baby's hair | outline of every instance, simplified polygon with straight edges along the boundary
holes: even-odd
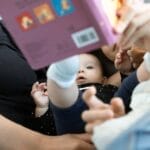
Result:
[[[98,58],[99,61],[102,67],[103,73],[104,76],[108,77],[115,73],[116,71],[115,67],[114,66],[114,62],[113,62],[106,57],[102,51],[102,50],[103,49],[99,48],[94,50],[90,52],[88,52],[88,53],[93,55]]]
[[[101,60],[100,55],[101,48],[100,50],[100,48],[93,51],[87,53],[90,54],[97,58],[98,62],[99,61],[102,71],[102,72],[104,76],[104,67]]]

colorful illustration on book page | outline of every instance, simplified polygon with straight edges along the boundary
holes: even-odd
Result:
[[[58,16],[63,16],[73,13],[75,8],[74,7],[73,2],[72,4],[72,0],[51,0],[52,7],[53,7],[55,11]]]
[[[35,15],[38,19],[41,24],[45,24],[55,19],[55,16],[48,4],[44,3],[46,4],[43,4],[35,8],[34,7],[34,11],[33,9]]]
[[[33,19],[33,18],[30,13],[26,12],[24,12],[17,17],[17,21],[20,27],[23,31],[27,31],[35,27],[35,23]]]

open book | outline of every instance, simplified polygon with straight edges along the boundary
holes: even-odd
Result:
[[[116,35],[113,34],[112,28],[115,24],[117,20],[116,15],[116,10],[119,6],[119,0],[55,0],[0,0],[0,15],[2,16],[4,24],[18,46],[33,69],[38,69],[46,66],[56,61],[72,55],[81,53],[93,50],[103,45],[108,44],[113,44],[116,40]]]

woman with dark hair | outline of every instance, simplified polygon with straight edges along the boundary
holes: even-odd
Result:
[[[43,117],[39,118],[35,118],[34,115],[34,111],[35,105],[31,96],[30,93],[33,83],[37,81],[46,80],[45,73],[45,69],[36,71],[32,70],[24,58],[20,51],[14,43],[10,37],[7,31],[2,24],[1,22],[0,24],[0,71],[1,69],[0,78],[0,113],[4,116],[15,122],[20,124],[30,129],[41,132],[42,133],[50,135],[55,135],[55,127],[53,121],[52,112],[51,114],[50,108],[47,112]]]
[[[13,150],[22,149],[34,150],[32,149],[40,150],[59,149],[59,150],[63,149],[78,150],[82,149],[83,150],[91,150],[95,148],[90,142],[90,136],[86,135],[74,135],[52,136],[47,136],[42,134],[52,135],[56,135],[52,114],[50,109],[47,110],[46,114],[41,117],[36,118],[34,113],[35,105],[31,96],[30,95],[32,84],[37,81],[45,80],[45,70],[33,71],[28,64],[10,37],[7,31],[4,27],[0,21],[0,71],[1,69],[0,78],[0,114],[1,112],[0,119],[0,134],[1,138],[0,143],[0,149],[9,149]],[[40,132],[39,134],[35,132],[28,129],[31,129]],[[69,145],[64,142],[69,142]],[[20,124],[24,126],[20,126]]]

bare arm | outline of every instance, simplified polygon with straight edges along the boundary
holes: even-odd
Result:
[[[54,136],[46,136],[32,131],[19,125],[15,124],[15,123],[8,120],[1,115],[0,116],[0,137],[1,135],[0,142],[0,149],[5,150],[62,150],[66,149],[73,150],[94,150],[94,146],[91,144],[90,139],[91,139],[89,135],[85,134],[78,135],[74,134],[70,135]],[[70,144],[66,144],[66,140],[68,143]]]
[[[43,141],[43,135],[37,133],[27,129],[8,120],[1,115],[0,118],[0,137],[1,135],[0,142],[0,149],[6,150],[4,149],[11,150],[21,150],[19,149],[26,150],[34,150],[32,149],[40,150],[44,150],[44,146],[42,147],[40,146]],[[45,139],[48,139],[47,135],[46,137],[45,135]],[[38,141],[38,145],[37,143]],[[50,146],[50,143],[49,144]]]

